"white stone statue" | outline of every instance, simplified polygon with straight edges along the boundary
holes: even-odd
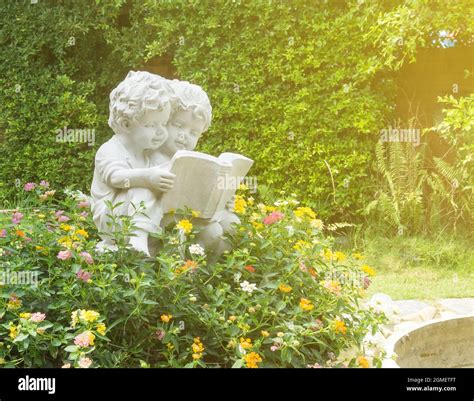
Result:
[[[91,191],[93,200],[92,207],[94,221],[103,240],[101,247],[114,249],[113,233],[121,228],[110,224],[110,205],[121,204],[113,210],[114,215],[130,215],[135,230],[128,239],[130,246],[147,255],[155,251],[151,245],[150,234],[159,232],[165,225],[180,218],[171,209],[178,210],[187,207],[200,213],[200,217],[193,222],[200,228],[196,241],[217,256],[230,246],[223,240],[223,233],[232,232],[232,223],[239,223],[239,219],[232,211],[236,184],[228,186],[229,182],[237,183],[242,181],[254,161],[240,155],[225,152],[219,158],[193,151],[199,138],[210,126],[212,111],[208,96],[199,86],[183,81],[165,79],[157,75],[146,72],[130,72],[125,79],[111,92],[109,125],[114,132],[114,136],[100,147],[96,155],[94,175]],[[142,201],[145,208],[142,213],[135,213]]]

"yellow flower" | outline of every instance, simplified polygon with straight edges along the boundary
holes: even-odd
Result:
[[[246,363],[246,367],[249,368],[258,368],[258,363],[261,363],[262,361],[262,357],[261,359],[260,355],[255,352],[251,352],[243,357]]]
[[[268,331],[262,330],[261,333],[262,336],[265,337],[269,337],[269,335],[270,335]]]
[[[246,185],[242,183],[242,184],[239,185],[238,190],[245,191],[249,189]]]
[[[37,217],[40,219],[44,219],[46,216],[45,215],[40,213],[39,215],[38,213]]]
[[[311,244],[309,242],[302,240],[298,240],[293,247],[296,250],[301,250],[311,248]]]
[[[364,272],[370,276],[375,276],[376,274],[375,270],[369,266],[367,265],[363,265],[361,268]]]
[[[164,314],[160,316],[161,320],[165,323],[167,323],[172,319],[172,315],[170,314],[166,315],[168,314]]]
[[[278,288],[281,292],[288,293],[292,291],[292,287],[288,285],[281,283]]]
[[[192,356],[193,360],[199,360],[202,356],[202,354],[198,353],[193,353]]]
[[[236,316],[232,315],[227,319],[230,320],[232,322],[236,320]]]
[[[60,227],[62,230],[67,232],[73,229],[74,228],[70,225],[62,223],[60,226]]]
[[[235,213],[240,214],[244,214],[246,211],[247,202],[245,200],[242,196],[238,195],[235,196],[235,200],[234,209]]]
[[[260,230],[264,228],[264,225],[260,222],[255,221],[253,222],[252,223],[252,224],[255,228],[256,230]]]
[[[19,317],[24,319],[28,319],[27,320],[31,317],[31,313],[23,312],[24,313],[20,313]]]
[[[193,209],[192,213],[192,217],[197,218],[199,217],[201,213],[198,211],[194,211]]]
[[[336,333],[340,333],[344,335],[346,334],[347,330],[347,329],[344,322],[338,319],[337,319],[333,322],[335,323],[335,327],[334,329]]]
[[[79,321],[78,316],[78,311],[73,311],[71,314],[71,327],[74,328]]]
[[[315,219],[316,218],[316,214],[311,208],[307,207],[298,207],[294,212],[294,214],[296,217],[304,219],[305,218],[311,219]]]
[[[337,261],[341,261],[341,262],[345,260],[346,260],[346,256],[343,252],[337,251],[333,254],[335,260]]]
[[[88,238],[89,236],[88,232],[87,231],[83,229],[80,229],[75,231],[75,235],[79,235],[83,237],[84,238]]]
[[[73,242],[71,238],[65,236],[60,238],[57,241],[58,244],[64,246],[64,247],[69,249],[72,248],[73,244]]]
[[[186,219],[182,219],[176,226],[176,227],[186,234],[189,234],[191,231],[193,227],[192,223],[188,220]]]
[[[314,307],[314,306],[311,302],[311,301],[305,298],[301,298],[299,306],[301,306],[299,307],[305,311],[311,311]]]
[[[358,365],[362,368],[369,368],[369,363],[367,359],[363,356],[359,356],[357,359],[357,361]]]
[[[170,351],[174,349],[174,345],[172,343],[168,343],[166,344],[168,349],[169,351],[170,349]]]
[[[331,261],[333,258],[333,254],[331,250],[327,249],[323,251],[321,251],[320,255],[326,259],[327,261]]]
[[[10,310],[14,310],[20,308],[22,304],[22,301],[18,298],[15,296],[14,296],[10,298],[7,304],[7,309]]]
[[[99,313],[92,310],[80,310],[79,312],[79,316],[82,321],[89,322],[93,322],[97,320],[100,316],[100,314]]]
[[[96,325],[96,329],[99,334],[104,335],[105,335],[106,329],[106,325],[103,323],[99,323]]]
[[[248,197],[247,200],[248,205],[252,206],[254,203],[254,198],[252,197]]]
[[[16,326],[11,323],[9,328],[10,332],[9,334],[10,338],[14,339],[18,336],[19,330],[19,326]]]
[[[240,337],[240,344],[243,349],[248,349],[252,347],[252,340],[250,338],[246,338],[246,339],[242,337],[241,339]]]
[[[192,345],[192,350],[194,354],[200,354],[204,352],[204,347],[199,337],[195,338],[194,337],[194,341]]]
[[[358,253],[354,253],[353,252],[352,257],[357,260],[361,260],[365,258],[362,254]]]

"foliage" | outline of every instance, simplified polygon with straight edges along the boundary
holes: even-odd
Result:
[[[444,110],[444,120],[433,129],[438,132],[445,138],[450,146],[446,153],[453,151],[455,155],[455,163],[450,163],[442,157],[433,157],[425,152],[425,143],[418,149],[411,144],[391,143],[384,145],[380,142],[376,145],[376,170],[380,178],[380,189],[376,192],[374,200],[368,204],[364,211],[366,214],[381,217],[384,222],[389,224],[389,228],[397,230],[398,234],[428,232],[460,229],[472,233],[474,215],[472,210],[473,200],[473,180],[474,175],[473,164],[473,96],[457,99],[448,97],[439,100],[452,107]]]
[[[176,216],[176,221],[154,239],[161,244],[157,258],[145,259],[130,249],[118,238],[118,252],[96,252],[98,238],[89,214],[87,201],[70,192],[62,202],[43,182],[35,186],[30,183],[24,187],[23,200],[17,211],[3,212],[0,223],[0,256],[9,273],[0,289],[0,362],[9,367],[58,367],[66,363],[76,367],[243,367],[380,366],[381,349],[372,349],[363,341],[367,334],[374,333],[385,318],[373,309],[362,305],[361,298],[375,271],[364,263],[360,254],[349,256],[332,249],[332,240],[325,230],[323,223],[310,208],[300,206],[294,197],[280,201],[274,206],[257,204],[243,193],[237,198],[236,207],[242,221],[231,240],[234,248],[215,263],[211,263],[204,252],[194,242],[196,231],[193,214]],[[18,273],[35,272],[39,275],[39,285],[26,285],[18,280]],[[128,219],[114,215],[114,219]]]
[[[413,60],[417,48],[428,42],[431,30],[459,28],[465,36],[472,31],[464,16],[469,15],[470,2],[407,1],[402,4],[390,1],[306,2],[155,1],[89,0],[88,6],[81,2],[43,0],[35,3],[24,1],[2,3],[0,38],[3,56],[0,65],[0,150],[9,157],[1,160],[3,198],[9,199],[14,192],[14,180],[31,181],[46,177],[57,186],[71,185],[88,190],[95,150],[111,133],[107,125],[108,94],[130,69],[147,69],[146,62],[160,56],[171,56],[178,77],[201,84],[210,95],[214,110],[213,126],[200,142],[200,149],[213,153],[230,150],[245,153],[257,161],[253,172],[260,184],[301,194],[325,216],[351,215],[362,207],[372,186],[368,176],[377,131],[392,112],[393,94],[392,69],[398,69],[404,59]],[[75,129],[95,129],[96,143],[92,148],[82,144],[57,144],[54,132],[64,127]]]

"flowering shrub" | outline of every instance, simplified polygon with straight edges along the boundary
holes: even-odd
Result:
[[[156,258],[145,258],[128,247],[124,239],[130,226],[122,223],[123,231],[116,237],[117,251],[97,250],[99,238],[91,219],[88,200],[79,193],[67,191],[63,200],[43,182],[22,187],[22,207],[0,213],[0,257],[4,269],[0,287],[0,364],[9,367],[247,367],[358,367],[380,366],[381,350],[365,344],[364,337],[375,334],[384,316],[360,302],[375,270],[366,264],[359,253],[348,255],[332,247],[330,232],[312,209],[300,205],[294,197],[278,201],[273,205],[259,204],[242,189],[236,200],[236,212],[242,220],[231,239],[233,250],[225,253],[217,262],[209,262],[205,250],[194,240],[198,230],[197,213],[180,213],[164,231],[154,235],[159,251]],[[114,220],[128,221],[126,217],[114,216]]]

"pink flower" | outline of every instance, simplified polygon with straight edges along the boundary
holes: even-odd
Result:
[[[12,216],[12,222],[15,224],[19,224],[21,220],[22,220],[24,215],[23,214],[19,212],[14,212]]]
[[[90,272],[85,271],[81,269],[76,273],[76,277],[81,280],[85,282],[89,281],[91,279],[92,275]]]
[[[370,278],[366,276],[363,279],[363,285],[364,289],[366,289],[370,286],[371,282]]]
[[[27,182],[24,186],[24,190],[28,192],[33,190],[36,186],[36,184],[32,182],[28,183]]]
[[[85,357],[81,357],[78,363],[79,367],[82,368],[89,368],[91,366],[92,362],[93,361],[89,358]]]
[[[90,203],[87,201],[81,201],[80,203],[79,201],[78,208],[85,209],[89,208],[90,207]]]
[[[64,251],[60,251],[57,256],[57,258],[63,260],[67,260],[71,258],[72,256],[72,254],[70,250],[66,250]]]
[[[44,180],[41,180],[40,184],[39,185],[45,188],[48,188],[50,184],[48,184],[50,183]]]
[[[93,345],[94,339],[95,338],[93,334],[89,331],[85,331],[75,337],[74,344],[79,346],[80,347],[88,347],[89,345]]]
[[[45,319],[46,315],[45,314],[40,312],[35,312],[37,313],[33,313],[30,318],[31,321],[37,323],[41,322]]]
[[[83,260],[89,265],[94,263],[94,261],[91,255],[87,252],[81,252],[80,255]]]
[[[64,214],[64,212],[63,210],[59,210],[55,212],[55,216],[58,221],[61,222],[66,222],[70,220],[70,218],[66,216],[62,215]]]
[[[279,348],[278,346],[274,345],[270,347],[270,350],[273,352],[277,351]]]
[[[160,341],[164,338],[165,334],[165,331],[158,329],[155,333],[155,337]]]
[[[270,225],[275,223],[283,219],[284,218],[284,214],[278,211],[274,211],[263,219],[263,223],[266,225]]]
[[[84,218],[86,218],[89,214],[88,212],[84,211],[79,214],[79,215]]]
[[[7,235],[7,231],[6,229],[2,229],[1,231],[0,229],[0,238],[5,238]]]

